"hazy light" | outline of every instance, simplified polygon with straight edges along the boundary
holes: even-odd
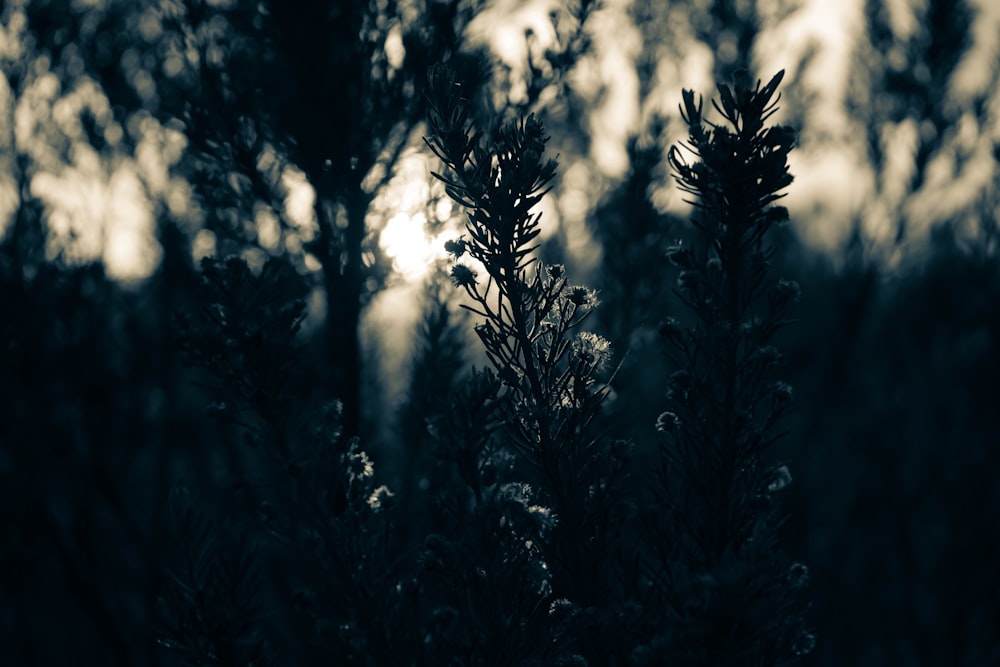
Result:
[[[963,110],[979,100],[992,110],[980,120],[966,113],[929,162],[919,192],[909,192],[920,128],[909,121],[881,126],[886,168],[875,174],[846,103],[855,88],[867,90],[864,70],[852,66],[865,37],[865,1],[804,0],[787,12],[783,0],[756,0],[762,27],[754,47],[754,65],[763,78],[786,68],[785,87],[801,89],[811,101],[808,120],[791,160],[796,180],[786,201],[804,241],[832,249],[840,246],[852,220],[861,215],[872,238],[891,238],[899,214],[907,216],[911,230],[925,229],[972,206],[998,175],[991,148],[1000,137],[1000,90],[993,84],[1000,50],[1000,1],[972,0],[971,44],[948,83],[950,105]],[[162,125],[147,112],[138,111],[118,124],[99,82],[82,76],[71,83],[59,82],[46,55],[31,55],[25,44],[27,25],[22,2],[16,2],[0,30],[0,57],[22,62],[27,86],[16,98],[0,79],[0,137],[13,137],[13,149],[29,158],[37,173],[30,190],[44,205],[55,243],[51,249],[79,262],[103,257],[111,275],[139,279],[156,269],[160,251],[155,239],[155,218],[164,208],[175,218],[193,220],[198,214],[189,183],[171,173],[187,146],[180,126]],[[588,111],[588,155],[563,154],[559,189],[546,204],[544,236],[556,222],[563,225],[575,253],[600,252],[586,230],[586,215],[628,171],[626,140],[657,112],[676,120],[681,87],[711,95],[713,54],[692,32],[690,11],[661,5],[670,27],[669,44],[644,44],[631,16],[631,0],[608,0],[589,20],[592,47],[568,74],[572,88]],[[436,166],[419,147],[411,147],[393,167],[392,184],[377,192],[368,219],[373,228],[387,220],[378,240],[406,280],[419,280],[442,253],[442,240],[458,233],[429,232],[456,212],[445,198],[425,214],[421,212],[430,198],[427,172]],[[561,47],[551,16],[565,11],[561,0],[498,0],[488,4],[470,23],[467,47],[486,46],[510,69],[509,95],[516,100],[523,90],[529,52],[543,65],[546,49]],[[286,191],[283,216],[259,209],[249,221],[265,250],[301,253],[310,271],[322,267],[305,249],[318,234],[314,190],[300,169],[285,165],[280,179]],[[932,28],[921,24],[923,0],[886,0],[887,16],[894,36],[901,44]],[[404,64],[403,28],[416,16],[420,3],[402,2],[403,22],[390,30],[384,48],[391,69]],[[0,235],[17,203],[10,149],[0,162]],[[157,93],[135,50],[127,51],[120,67],[144,100]],[[634,66],[645,50],[657,49],[652,88],[643,100]],[[100,153],[91,147],[79,118],[86,110],[110,146]],[[664,210],[686,211],[668,178],[654,196]],[[137,24],[145,39],[155,39],[163,26],[149,13]],[[164,71],[179,73],[190,53],[165,53]],[[197,233],[194,255],[215,251],[214,235]],[[265,146],[258,167],[263,170],[280,159],[274,149]],[[126,133],[139,140],[134,154],[126,155],[118,146]],[[381,163],[370,175],[370,183],[381,182],[385,175]],[[83,67],[78,55],[71,68]],[[671,123],[670,133],[684,129]]]
[[[397,24],[392,27],[387,35],[384,46],[388,62],[391,68],[398,70],[403,66],[406,52],[402,37],[401,27]]]
[[[392,179],[376,193],[368,215],[368,223],[374,230],[379,230],[379,244],[387,256],[392,259],[394,270],[407,282],[419,281],[425,275],[436,260],[444,256],[442,223],[447,221],[452,211],[451,204],[429,207],[428,202],[431,197],[430,170],[435,167],[426,155],[415,149],[407,149],[393,167]],[[436,218],[434,223],[427,220],[428,215]]]
[[[196,260],[200,260],[205,257],[214,255],[216,251],[216,235],[210,230],[203,228],[196,233],[192,243],[192,254]]]
[[[635,63],[643,48],[641,34],[620,2],[610,2],[592,17],[590,24],[594,48],[592,76],[598,77],[597,94],[591,97],[592,112],[590,122],[592,135],[591,156],[596,167],[606,177],[618,180],[626,175],[630,166],[626,146],[628,139],[638,129],[640,85]]]
[[[286,192],[284,203],[284,209],[285,216],[295,229],[303,242],[307,243],[313,240],[318,232],[318,225],[315,212],[315,191],[303,172],[293,167],[285,167],[281,177],[281,183]]]
[[[270,252],[275,252],[279,249],[279,245],[281,241],[281,230],[279,221],[272,210],[268,206],[258,204],[255,208],[255,220],[257,240],[263,248]]]
[[[143,184],[134,170],[126,168],[115,171],[103,195],[108,205],[104,246],[102,250],[102,258],[109,274],[121,280],[140,280],[149,276],[159,264],[162,254],[162,249],[155,237],[152,207],[145,193]]]
[[[996,76],[995,64],[1000,56],[1000,4],[994,0],[972,0],[971,4],[975,9],[975,15],[970,27],[972,42],[950,81],[950,93],[957,104],[967,104],[978,95],[987,94]]]
[[[421,212],[411,216],[401,212],[392,217],[387,223],[380,235],[380,243],[386,254],[392,259],[395,270],[408,280],[415,280],[425,275],[436,258],[443,255],[442,242],[427,233],[425,216]]]

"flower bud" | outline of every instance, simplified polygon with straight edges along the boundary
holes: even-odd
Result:
[[[698,276],[696,272],[689,270],[682,270],[677,277],[677,284],[680,290],[689,291],[695,288],[698,283]]]
[[[787,466],[780,466],[772,471],[771,480],[768,484],[767,489],[768,491],[773,493],[782,490],[792,483],[792,478]]]
[[[801,589],[805,587],[809,580],[809,572],[807,566],[802,563],[795,562],[791,566],[788,572],[787,579],[789,584],[795,589]]]
[[[476,272],[464,264],[455,264],[451,270],[451,278],[455,285],[459,287],[470,287],[476,284]]]
[[[793,397],[793,390],[791,386],[783,382],[778,382],[772,390],[772,399],[774,407],[779,410],[784,409],[789,405]]]
[[[695,268],[695,262],[694,257],[690,249],[685,247],[680,244],[676,244],[667,248],[665,255],[670,262],[683,269],[690,270]]]
[[[599,303],[595,291],[583,286],[572,286],[567,289],[566,297],[568,301],[578,307],[595,308]]]
[[[673,412],[667,411],[660,414],[657,420],[656,427],[658,431],[665,433],[670,433],[676,431],[680,426],[680,418]]]
[[[665,338],[674,345],[679,347],[683,345],[684,340],[683,331],[678,320],[672,317],[668,317],[662,320],[658,326],[657,331],[659,335]]]
[[[460,238],[446,241],[444,245],[446,251],[452,255],[457,259],[464,255],[467,250],[466,242]]]
[[[783,307],[797,302],[800,296],[800,289],[797,281],[780,279],[774,287],[770,295],[770,300],[775,307]]]

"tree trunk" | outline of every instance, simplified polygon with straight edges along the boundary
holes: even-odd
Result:
[[[362,263],[362,246],[366,233],[365,222],[370,198],[360,186],[360,182],[351,182],[348,193],[337,193],[334,187],[323,189],[321,178],[317,183],[317,214],[323,209],[330,210],[329,202],[338,202],[346,208],[347,228],[342,230],[338,228],[336,219],[321,221],[320,260],[323,265],[327,312],[325,327],[326,356],[331,397],[339,400],[343,405],[342,425],[346,436],[361,435],[361,392],[363,369],[359,336],[362,291],[364,287],[364,271]]]

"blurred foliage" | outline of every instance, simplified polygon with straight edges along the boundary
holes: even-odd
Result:
[[[391,655],[421,656],[416,664],[518,664],[544,644],[538,664],[583,664],[578,654],[614,632],[622,645],[598,647],[609,654],[652,633],[633,599],[598,608],[551,595],[552,573],[538,570],[537,548],[558,533],[545,521],[545,493],[519,486],[524,470],[498,450],[504,380],[488,370],[470,373],[466,322],[452,310],[454,291],[440,275],[429,286],[403,407],[360,403],[359,380],[380,381],[356,351],[358,316],[389,276],[368,215],[401,154],[418,143],[426,66],[447,59],[470,85],[478,121],[497,124],[529,111],[546,120],[565,169],[593,158],[592,108],[608,95],[607,81],[578,77],[600,46],[590,22],[603,17],[600,3],[578,2],[557,15],[559,40],[530,56],[524,95],[511,100],[515,71],[463,46],[467,27],[489,2],[275,2],[31,0],[5,3],[3,69],[7,85],[2,160],[16,204],[0,244],[0,641],[6,664],[171,664],[211,653],[219,663],[280,655],[295,663],[392,664]],[[776,231],[771,270],[802,285],[792,324],[776,336],[796,399],[784,422],[792,437],[775,444],[770,460],[792,470],[778,538],[809,573],[800,578],[817,644],[801,665],[999,665],[996,553],[1000,502],[995,481],[1000,429],[995,413],[1000,290],[996,180],[918,243],[917,229],[986,152],[995,175],[995,90],[953,96],[980,14],[979,4],[933,2],[905,4],[916,28],[902,33],[887,3],[868,2],[846,101],[850,139],[860,141],[876,183],[848,243],[825,256],[803,246],[793,229]],[[681,2],[642,0],[628,9],[643,38],[635,59],[643,121],[626,132],[629,170],[621,183],[593,176],[586,225],[603,252],[592,278],[602,304],[589,322],[618,351],[598,422],[611,433],[629,435],[633,470],[653,461],[669,363],[657,346],[656,325],[678,309],[666,248],[695,234],[686,212],[657,198],[669,176],[664,158],[680,116],[657,96],[692,72],[675,66],[695,54],[720,84],[761,62],[764,29],[800,10],[797,3]],[[102,161],[138,155],[153,127],[183,139],[166,186],[141,171],[163,257],[150,279],[128,286],[111,279],[102,267],[61,253],[33,180],[80,159],[73,146],[87,144]],[[53,104],[93,81],[108,103],[86,102],[72,124],[49,108],[17,136],[13,111],[48,74],[58,82]],[[812,129],[822,91],[789,81],[785,118],[813,148],[831,139]],[[676,595],[724,609],[739,598],[717,596],[758,575],[734,567],[723,582],[684,579]],[[354,393],[357,412],[371,421],[396,423],[397,441],[364,449],[349,404]],[[306,224],[287,215],[288,175],[309,183],[318,194]],[[200,230],[212,232],[221,260],[199,278],[191,247]],[[263,210],[278,219],[278,242],[265,243],[255,222]],[[891,253],[872,238],[875,219],[890,221]],[[817,50],[786,66],[806,82]],[[400,66],[385,44],[399,38],[406,55]],[[628,519],[620,527],[626,545],[639,528]],[[326,316],[300,305],[317,294]],[[656,654],[638,652],[623,663],[641,664]],[[306,253],[320,261],[320,273],[307,269]],[[901,148],[907,170],[893,168]]]

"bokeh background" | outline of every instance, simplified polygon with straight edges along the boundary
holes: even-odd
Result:
[[[420,390],[408,379],[415,334],[429,292],[442,291],[443,242],[460,234],[461,216],[429,173],[440,166],[422,143],[426,67],[447,60],[463,75],[484,127],[500,118],[536,113],[546,125],[561,166],[557,185],[544,202],[544,257],[565,263],[573,279],[600,289],[602,304],[592,326],[613,341],[619,363],[607,416],[611,429],[652,448],[668,369],[655,333],[658,321],[678,308],[663,249],[688,233],[689,210],[664,164],[665,148],[684,138],[677,108],[684,87],[710,95],[740,71],[765,80],[784,69],[780,121],[798,132],[787,199],[792,222],[775,236],[776,270],[801,282],[803,297],[783,343],[798,405],[778,452],[795,479],[786,496],[785,548],[810,568],[815,650],[804,665],[999,665],[1000,518],[1000,420],[996,409],[1000,378],[1000,229],[1000,4],[991,0],[725,0],[485,1],[7,0],[0,11],[0,375],[0,640],[19,664],[156,664],[155,625],[166,497],[178,479],[210,489],[228,432],[204,415],[205,396],[174,346],[172,318],[196,307],[197,260],[208,255],[239,255],[258,270],[269,257],[284,257],[309,286],[304,393],[343,400],[348,429],[363,436],[387,470],[404,475],[400,410]],[[471,344],[467,363],[483,363]]]

